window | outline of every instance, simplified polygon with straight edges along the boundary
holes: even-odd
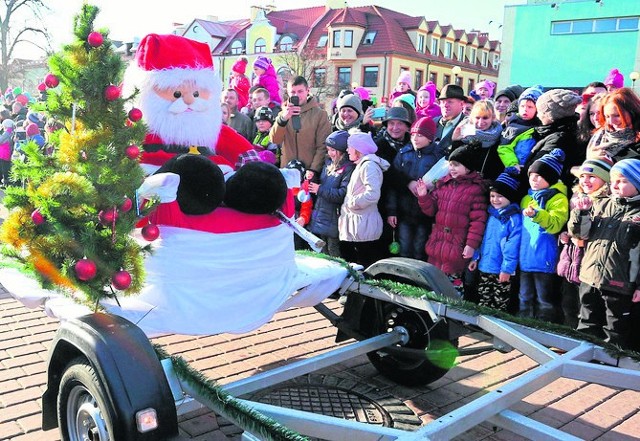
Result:
[[[338,85],[340,90],[345,89],[351,89],[351,67],[338,67]]]
[[[378,87],[379,67],[377,66],[364,66],[363,81],[363,87]]]
[[[421,70],[417,70],[415,71],[414,82],[414,90],[418,90],[423,84],[423,71]]]
[[[474,48],[470,49],[469,62],[474,64],[477,62],[476,53],[476,49],[472,49]]]
[[[374,41],[377,34],[377,31],[367,31],[364,37],[363,44],[364,45],[369,45],[373,44]]]
[[[341,31],[333,31],[333,40],[332,47],[339,47],[341,46],[341,42],[340,38],[341,34]]]
[[[431,54],[434,55],[438,55],[438,45],[439,41],[434,37],[432,37],[431,46]]]
[[[344,33],[344,47],[348,47],[349,48],[353,47],[353,31],[351,30],[345,30]]]
[[[445,41],[444,52],[444,56],[447,58],[452,58],[453,56],[453,45],[451,42],[447,41]]]
[[[327,44],[328,39],[328,35],[326,34],[324,34],[320,36],[318,40],[317,47],[325,47]]]
[[[493,58],[493,62],[492,65],[494,69],[498,69],[500,64],[500,59],[498,54],[494,54]]]
[[[425,39],[424,35],[420,34],[418,36],[417,46],[417,50],[418,52],[423,53],[425,49]]]
[[[470,78],[468,80],[467,93],[470,93],[475,87],[475,83],[474,79]]]
[[[455,78],[455,84],[461,87],[462,87],[462,85],[463,79],[461,75],[456,75]]]
[[[239,40],[235,40],[231,45],[231,54],[238,55],[243,53],[244,49],[243,43]]]
[[[437,79],[438,77],[437,72],[430,72],[429,75],[429,81],[434,82],[432,83],[437,84]]]
[[[573,34],[594,33],[616,32],[627,31],[637,31],[640,17],[619,17],[596,19],[581,20],[559,21],[551,23],[551,35]]]
[[[486,67],[488,63],[488,53],[486,51],[482,51],[482,66]]]
[[[289,52],[293,50],[293,41],[292,37],[288,36],[284,36],[280,39],[279,46],[279,50],[283,52]]]
[[[463,45],[459,45],[458,48],[458,54],[457,59],[460,61],[464,61],[465,48]]]
[[[262,38],[258,38],[255,43],[254,50],[255,53],[265,53],[266,51],[266,43],[264,39]]]
[[[326,85],[326,68],[315,68],[313,72],[313,86],[316,87],[321,87]]]
[[[444,74],[443,77],[443,85],[446,85],[451,83],[451,76],[447,74]]]

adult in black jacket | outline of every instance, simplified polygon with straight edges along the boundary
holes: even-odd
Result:
[[[535,161],[556,148],[563,150],[565,154],[564,166],[561,179],[569,189],[575,179],[570,172],[572,167],[582,164],[585,158],[586,152],[578,150],[577,135],[577,123],[579,118],[575,111],[577,106],[581,101],[581,97],[572,91],[564,89],[553,89],[542,94],[536,103],[537,114],[542,124],[534,129],[533,137],[536,141],[527,160],[520,174],[523,184],[521,188],[528,189],[528,169]]]

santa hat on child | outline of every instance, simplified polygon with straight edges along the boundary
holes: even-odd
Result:
[[[191,81],[210,90],[216,90],[216,86],[220,88],[213,62],[210,49],[208,44],[175,35],[161,35],[152,33],[144,37],[139,44],[136,54],[137,66],[146,73],[147,80],[152,84],[162,88],[178,86],[187,81]]]

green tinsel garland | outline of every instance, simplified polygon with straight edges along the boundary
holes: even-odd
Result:
[[[452,307],[457,310],[473,316],[485,315],[497,318],[531,328],[565,336],[571,338],[588,342],[603,348],[607,354],[615,358],[627,357],[640,362],[640,353],[608,343],[594,336],[580,332],[566,326],[535,319],[518,317],[509,313],[462,300],[452,299],[426,289],[401,283],[384,280],[367,279],[363,274],[354,270],[345,260],[310,251],[296,251],[301,255],[327,259],[338,263],[347,268],[351,277],[364,283],[384,289],[407,297],[424,298]]]
[[[214,381],[192,367],[181,356],[171,356],[160,346],[154,345],[156,351],[161,359],[170,358],[176,375],[183,381],[187,382],[198,391],[200,395],[207,398],[213,405],[213,410],[238,426],[263,440],[274,441],[307,441],[309,439],[287,428],[271,418],[240,402],[226,392]]]

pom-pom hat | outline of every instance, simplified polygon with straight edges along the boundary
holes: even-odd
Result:
[[[415,122],[411,128],[410,131],[411,134],[418,133],[424,136],[432,141],[435,137],[436,131],[437,130],[436,125],[432,118],[428,117],[422,117]]]
[[[613,162],[607,158],[595,158],[586,160],[579,166],[571,168],[571,173],[578,178],[583,174],[588,174],[596,176],[608,183],[610,180],[610,172]]]
[[[519,194],[518,190],[520,182],[518,177],[520,173],[516,167],[507,167],[496,179],[490,187],[490,190],[500,194],[511,202],[517,201],[519,198]]]
[[[555,148],[551,152],[544,155],[533,163],[530,167],[528,171],[529,174],[536,173],[543,177],[549,185],[555,184],[559,179],[563,169],[563,164],[565,157],[565,153],[561,149]]]
[[[400,74],[397,81],[398,85],[400,83],[405,83],[409,85],[411,85],[411,75],[409,71],[405,70],[400,73]]]
[[[529,100],[536,104],[537,101],[544,92],[544,88],[540,85],[536,85],[528,88],[524,90],[521,94],[518,99],[518,104],[524,100]]]
[[[215,71],[209,45],[176,35],[147,34],[141,41],[136,52],[136,61],[139,68],[151,75],[151,83],[161,88],[165,88],[178,86],[187,81],[193,81],[200,86],[216,91],[215,86],[219,84]]]
[[[640,159],[633,158],[631,159],[625,159],[618,162],[611,168],[611,175],[618,173],[622,175],[629,180],[634,187],[640,192]]]
[[[493,82],[489,80],[485,80],[478,82],[474,90],[478,93],[479,89],[483,87],[488,90],[489,94],[489,97],[493,96],[493,94],[496,84]]]
[[[607,86],[612,86],[615,88],[620,88],[624,87],[624,77],[622,73],[620,73],[618,69],[614,68],[609,73],[605,79],[603,83]]]
[[[256,67],[262,69],[266,71],[272,64],[271,60],[267,57],[263,56],[258,56],[254,62],[253,65],[254,69]]]
[[[245,74],[248,63],[248,59],[246,57],[242,56],[237,59],[232,66],[232,71],[233,71],[240,74]]]
[[[348,144],[349,132],[342,130],[332,132],[326,139],[325,142],[326,146],[330,147],[341,152],[346,152]]]
[[[571,116],[575,114],[577,105],[582,102],[582,98],[573,91],[565,89],[552,89],[542,94],[537,100],[536,105],[538,116],[542,119],[546,118],[552,121],[556,121],[563,118]]]

